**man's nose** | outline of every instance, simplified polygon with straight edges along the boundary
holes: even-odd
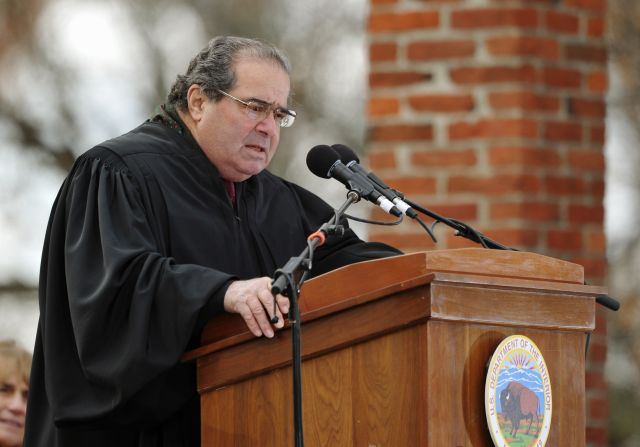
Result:
[[[269,136],[277,134],[280,126],[276,120],[274,111],[270,111],[266,117],[257,123],[256,130],[264,134]]]

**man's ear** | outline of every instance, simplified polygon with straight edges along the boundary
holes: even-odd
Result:
[[[189,87],[187,94],[187,106],[188,112],[192,119],[197,122],[201,119],[204,110],[204,106],[208,99],[208,98],[200,86],[196,84],[194,84]]]

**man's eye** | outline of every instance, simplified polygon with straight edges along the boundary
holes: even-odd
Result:
[[[262,104],[253,102],[249,102],[247,105],[247,108],[252,111],[256,113],[264,113],[266,109],[270,106]]]

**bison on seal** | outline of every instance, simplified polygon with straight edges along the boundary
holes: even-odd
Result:
[[[529,420],[529,425],[526,432],[528,435],[535,415],[537,424],[539,420],[538,410],[539,402],[538,396],[531,390],[525,386],[517,382],[510,382],[505,389],[501,390],[500,401],[502,412],[511,423],[511,430],[510,434],[513,438],[517,432],[521,421],[524,417]]]

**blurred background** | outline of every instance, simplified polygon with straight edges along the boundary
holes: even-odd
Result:
[[[0,0],[0,249],[0,339],[12,337],[29,350],[33,347],[37,322],[37,285],[41,250],[49,213],[61,182],[76,156],[103,140],[126,132],[145,120],[165,96],[177,73],[183,73],[190,58],[214,35],[229,34],[265,39],[284,49],[293,63],[293,107],[299,115],[296,125],[282,132],[282,142],[270,170],[305,186],[337,207],[344,196],[341,186],[309,175],[304,161],[307,151],[316,144],[342,143],[359,150],[364,146],[368,72],[366,25],[370,0],[218,0],[214,1],[116,0]],[[608,0],[607,37],[609,60],[609,86],[606,129],[606,224],[609,291],[623,304],[622,311],[609,314],[609,346],[606,375],[610,386],[610,445],[640,446],[640,322],[640,3],[636,0]],[[366,238],[366,228],[358,225],[355,229]]]

